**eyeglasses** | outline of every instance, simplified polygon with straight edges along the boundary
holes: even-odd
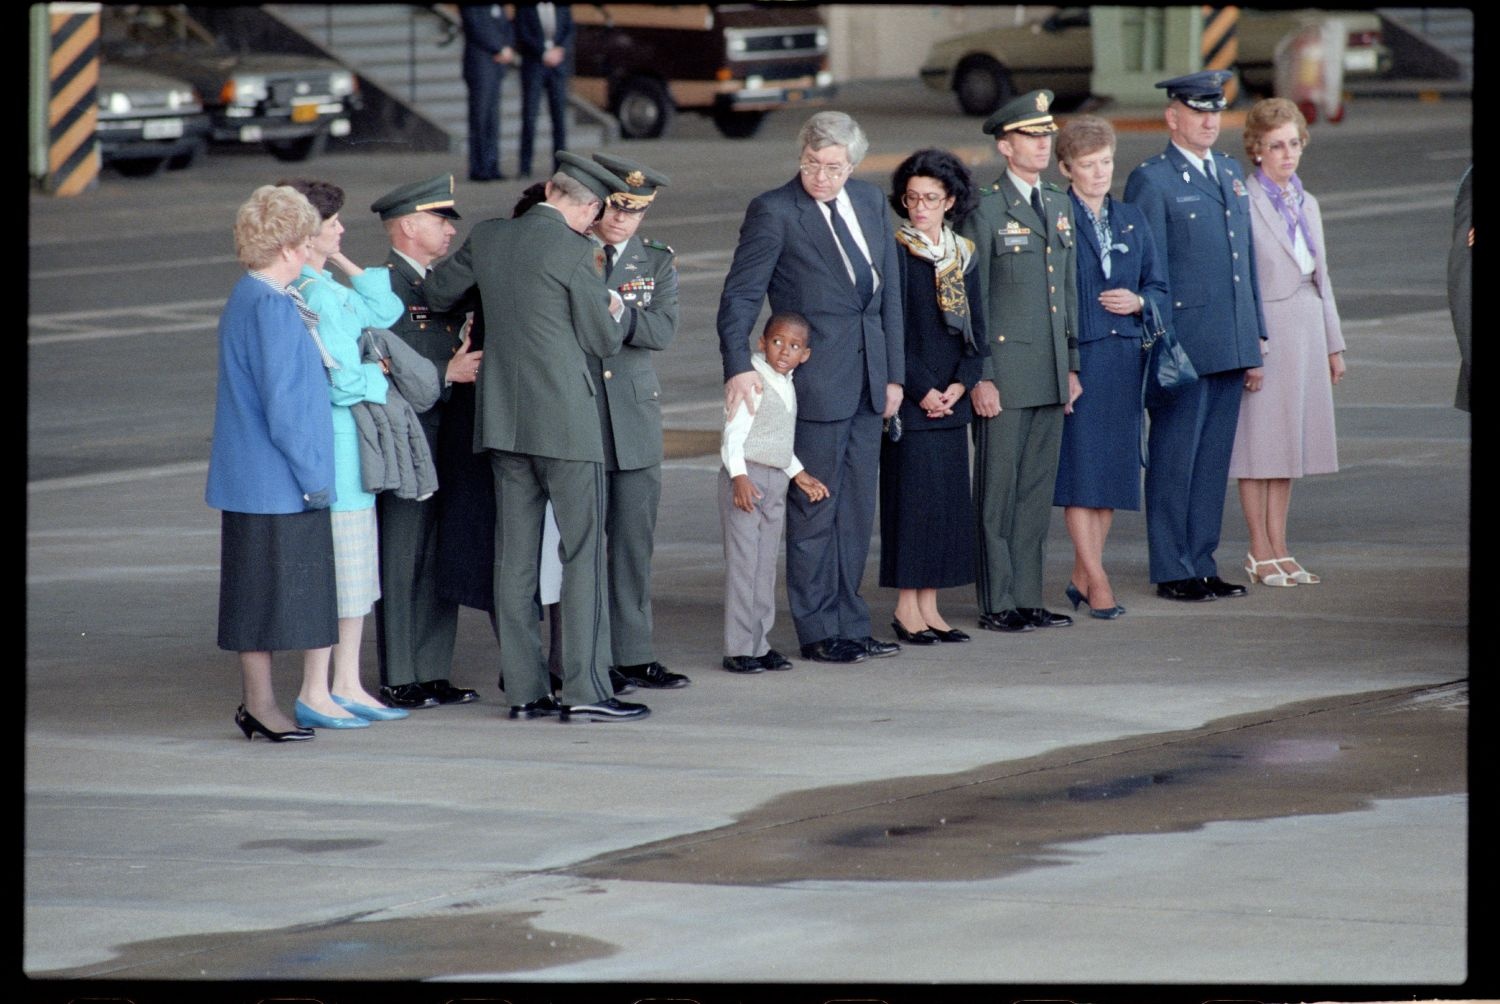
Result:
[[[905,192],[902,197],[902,203],[908,208],[916,208],[919,204],[931,208],[936,208],[949,198],[949,195],[930,192],[924,193]]]
[[[825,165],[814,162],[804,162],[799,165],[800,173],[805,176],[820,176],[828,180],[836,180],[852,169],[852,165],[847,164],[841,165]]]

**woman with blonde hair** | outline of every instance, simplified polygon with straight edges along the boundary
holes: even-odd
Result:
[[[314,739],[277,707],[271,681],[272,653],[277,650],[302,650],[304,682],[321,677],[338,634],[332,532],[328,508],[334,491],[333,426],[322,355],[304,303],[289,287],[307,260],[320,218],[305,197],[289,187],[267,185],[257,189],[237,212],[234,229],[237,256],[249,271],[235,285],[220,316],[218,374],[213,440],[205,494],[207,504],[222,511],[218,645],[239,654],[244,698],[233,719],[249,740],[258,734],[276,743]]]
[[[1292,556],[1285,537],[1293,478],[1338,470],[1332,388],[1345,375],[1344,340],[1326,264],[1327,249],[1317,200],[1304,190],[1296,171],[1309,139],[1306,120],[1293,102],[1280,97],[1258,101],[1246,116],[1244,147],[1257,168],[1248,183],[1254,223],[1252,234],[1260,297],[1266,329],[1264,376],[1259,388],[1245,387],[1228,475],[1237,479],[1250,540],[1245,569],[1253,583],[1286,587],[1320,582]]]

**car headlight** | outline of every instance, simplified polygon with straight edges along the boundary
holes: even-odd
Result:
[[[174,111],[197,111],[201,109],[201,104],[195,91],[191,89],[172,89],[168,95],[168,107]]]
[[[356,87],[354,76],[350,71],[338,71],[330,74],[329,93],[335,97],[343,97],[352,94]]]
[[[727,37],[727,46],[728,50],[731,55],[743,55],[747,49],[747,44],[746,39],[742,36],[735,34]]]
[[[121,92],[112,92],[106,93],[100,92],[98,104],[101,110],[117,115],[128,114],[131,110],[131,103],[127,95]]]
[[[819,50],[826,50],[828,43],[828,33],[826,29],[819,27],[816,33],[816,45]]]
[[[220,97],[222,102],[227,105],[237,105],[252,106],[268,96],[268,86],[265,76],[250,74],[237,74],[227,79],[222,89]]]

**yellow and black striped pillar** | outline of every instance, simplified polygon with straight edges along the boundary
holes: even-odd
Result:
[[[100,161],[95,134],[97,119],[97,92],[99,63],[100,5],[92,3],[57,3],[48,5],[50,48],[47,61],[49,90],[46,110],[47,136],[47,170],[44,188],[56,195],[76,195],[92,184],[99,174]]]
[[[1203,22],[1201,41],[1202,68],[1206,70],[1227,70],[1234,74],[1238,57],[1237,23],[1240,10],[1238,6],[1215,7],[1202,6]],[[1238,97],[1239,79],[1237,74],[1227,82],[1224,88],[1226,102],[1232,105]]]

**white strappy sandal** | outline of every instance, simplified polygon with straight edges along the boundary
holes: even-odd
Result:
[[[1293,576],[1281,570],[1276,561],[1287,559],[1271,559],[1263,561],[1256,561],[1251,554],[1247,554],[1246,559],[1248,563],[1244,568],[1252,583],[1259,582],[1267,586],[1280,587],[1292,587],[1298,585]],[[1269,564],[1275,571],[1269,573],[1260,573],[1258,569]]]
[[[1295,558],[1289,556],[1272,559],[1279,567],[1283,564],[1289,563],[1295,566],[1296,571],[1285,573],[1295,584],[1316,584],[1322,581],[1319,575],[1306,571]]]

